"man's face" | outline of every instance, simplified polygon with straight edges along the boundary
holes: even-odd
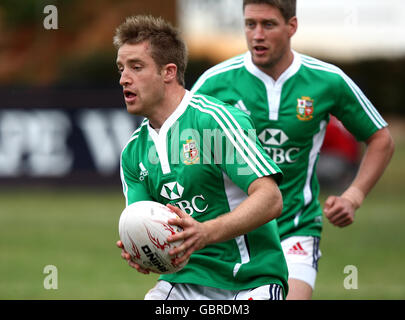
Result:
[[[264,69],[273,67],[290,49],[290,39],[295,32],[297,26],[295,16],[286,23],[278,8],[265,4],[247,4],[244,10],[245,32],[247,40],[248,48],[252,55],[253,63],[259,67]]]
[[[121,73],[120,82],[123,88],[125,102],[129,113],[148,117],[158,108],[164,94],[164,82],[160,71],[151,56],[148,42],[143,42],[138,44],[124,44],[119,48],[117,58],[117,65],[120,75]]]

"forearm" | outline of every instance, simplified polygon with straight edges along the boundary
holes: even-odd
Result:
[[[276,218],[281,214],[282,206],[282,197],[277,185],[273,179],[268,177],[264,177],[253,182],[249,188],[249,196],[236,208],[232,211],[222,215],[215,219],[204,222],[204,226],[207,232],[207,239],[208,243],[214,243],[226,241],[234,238],[240,235],[245,234]]]
[[[350,186],[342,195],[342,197],[346,198],[352,202],[357,207],[359,207],[365,197],[375,185],[383,173],[391,159],[394,151],[394,144],[391,136],[387,128],[377,131],[367,142],[367,148],[360,165],[357,175]]]

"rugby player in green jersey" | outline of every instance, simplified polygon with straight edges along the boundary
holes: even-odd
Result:
[[[283,248],[289,271],[289,294],[286,299],[310,299],[314,288],[320,255],[319,244],[322,227],[322,209],[318,200],[319,186],[316,175],[316,166],[330,114],[336,116],[359,141],[364,141],[367,147],[358,172],[351,184],[341,195],[331,195],[325,201],[323,212],[333,225],[343,227],[350,225],[354,220],[355,212],[383,173],[393,154],[394,144],[385,121],[355,83],[337,67],[292,50],[290,41],[297,29],[296,0],[243,0],[243,9],[248,52],[230,59],[215,66],[205,72],[192,88],[192,92],[210,95],[241,109],[250,115],[257,129],[257,133],[266,151],[284,173],[284,178],[280,186],[283,198],[283,213],[277,220]]]
[[[129,18],[117,28],[114,43],[118,50],[117,62],[127,110],[131,114],[144,116],[145,120],[129,139],[121,154],[121,178],[127,205],[141,200],[152,200],[165,204],[180,217],[168,222],[183,227],[183,232],[168,238],[168,241],[184,240],[183,244],[172,250],[172,254],[186,252],[176,261],[180,263],[189,258],[187,265],[177,273],[161,275],[156,286],[147,293],[146,299],[283,299],[288,291],[288,272],[275,221],[282,211],[282,199],[278,184],[283,174],[262,148],[250,118],[243,112],[214,98],[203,95],[193,95],[184,88],[184,73],[186,66],[186,49],[176,30],[162,19],[149,16],[135,16]],[[121,249],[121,256],[134,268],[143,273],[149,273],[132,260],[119,240],[116,245]]]

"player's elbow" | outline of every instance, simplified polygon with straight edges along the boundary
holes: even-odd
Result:
[[[380,138],[383,142],[384,147],[383,147],[388,157],[391,158],[393,154],[395,149],[395,145],[394,140],[388,128],[385,128],[379,131],[380,134]]]
[[[257,212],[261,212],[261,222],[266,223],[280,216],[283,208],[283,204],[282,195],[278,186],[274,179],[271,177],[263,177],[254,181],[250,186],[248,192],[249,196],[251,196],[252,202],[257,208]]]
[[[392,157],[394,153],[395,149],[395,145],[394,140],[388,128],[387,127],[379,130],[371,136],[367,142],[368,147],[369,146],[375,146],[374,148],[383,154],[386,158],[389,161]]]
[[[389,165],[388,164],[391,160],[393,156],[395,149],[395,145],[394,140],[392,136],[387,128],[380,130],[384,133],[381,135],[382,145],[382,154],[386,157],[382,156],[385,158],[385,166]]]
[[[276,188],[272,190],[272,195],[269,197],[265,208],[266,212],[267,222],[268,222],[281,216],[282,211],[283,207],[283,202],[281,193],[279,189],[277,188]]]
[[[390,134],[387,142],[387,149],[390,156],[391,159],[393,155],[395,150],[395,145],[394,140]]]
[[[275,197],[274,202],[272,206],[274,211],[274,215],[273,219],[280,217],[282,212],[283,206],[283,201],[281,193],[279,189],[277,189],[277,194]]]

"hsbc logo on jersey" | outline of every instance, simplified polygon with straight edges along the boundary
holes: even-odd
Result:
[[[201,194],[192,197],[191,201],[187,200],[181,200],[173,204],[177,206],[182,210],[191,216],[195,212],[202,213],[206,211],[208,207],[208,203],[206,205],[204,196]],[[184,187],[182,186],[177,182],[172,182],[164,184],[161,190],[160,195],[165,198],[169,200],[176,200],[182,197],[184,191]]]
[[[183,193],[184,189],[183,185],[182,187],[178,182],[171,182],[163,185],[160,195],[167,199],[172,200],[180,199]]]
[[[300,150],[299,148],[288,148],[290,149],[281,148],[280,146],[284,145],[289,139],[287,135],[280,129],[275,129],[269,128],[262,131],[258,136],[263,145],[263,147],[272,159],[276,164],[293,163],[297,161],[297,155]]]
[[[279,146],[285,143],[288,139],[288,137],[282,130],[278,129],[266,129],[258,136],[261,141],[266,144]]]

